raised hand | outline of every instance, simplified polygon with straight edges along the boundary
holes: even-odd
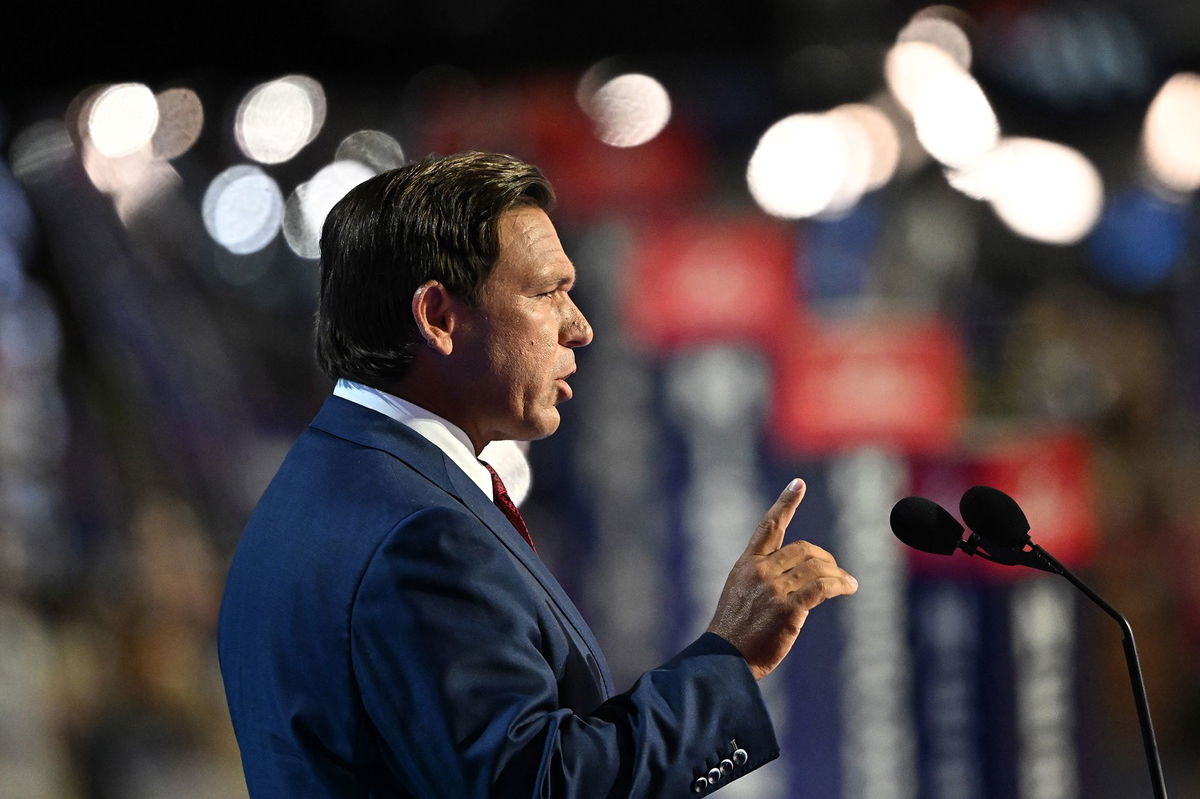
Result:
[[[786,530],[805,492],[805,484],[798,478],[792,481],[759,522],[745,550],[731,569],[708,630],[725,638],[739,650],[757,680],[774,670],[789,652],[811,609],[830,597],[856,592],[858,584],[854,577],[839,567],[832,555],[820,547],[805,541],[798,541],[782,546]]]

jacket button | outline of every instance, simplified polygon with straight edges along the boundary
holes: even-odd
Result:
[[[723,775],[719,769],[714,767],[708,772],[707,777],[709,783],[714,785],[720,781]]]
[[[737,765],[744,765],[748,760],[748,754],[745,749],[738,748],[733,752],[732,757],[733,762]]]
[[[733,771],[734,767],[734,763],[730,759],[726,758],[721,761],[719,765],[719,769],[723,775],[727,775]]]
[[[691,789],[693,793],[698,794],[703,792],[708,786],[709,782],[705,777],[698,777],[693,783]]]

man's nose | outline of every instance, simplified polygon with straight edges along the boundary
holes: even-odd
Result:
[[[593,329],[583,314],[573,301],[569,301],[569,307],[566,312],[563,322],[560,339],[563,345],[571,348],[587,346],[593,340]]]

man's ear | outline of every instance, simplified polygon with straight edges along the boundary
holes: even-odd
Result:
[[[449,355],[453,349],[453,334],[459,322],[459,314],[462,304],[438,281],[430,280],[419,286],[413,294],[411,306],[413,317],[419,333],[424,339],[427,346],[443,355]]]

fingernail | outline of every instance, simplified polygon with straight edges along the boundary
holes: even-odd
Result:
[[[792,493],[798,493],[804,488],[804,482],[799,478],[795,478],[787,485],[786,490]]]
[[[848,575],[848,580],[851,586],[856,590],[860,586],[857,580],[853,575]]]

